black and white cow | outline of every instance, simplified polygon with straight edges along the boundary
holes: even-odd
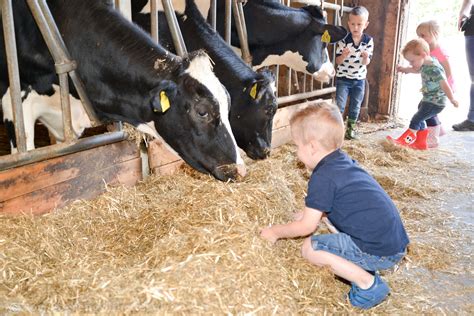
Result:
[[[320,7],[310,5],[299,8],[291,8],[282,4],[277,0],[249,0],[243,5],[248,37],[249,48],[252,56],[252,63],[255,69],[275,64],[288,66],[298,71],[306,72],[318,80],[326,82],[335,75],[334,67],[330,60],[326,48],[327,44],[322,41],[322,35],[327,31],[329,42],[334,43],[342,39],[347,35],[347,31],[342,27],[327,24],[323,12]],[[224,34],[225,1],[217,0],[217,28],[220,34]],[[147,0],[132,0],[132,11],[149,12],[149,4]],[[196,0],[200,11],[205,16],[209,10],[210,0]],[[233,20],[232,25],[232,45],[241,47]],[[176,12],[184,12],[184,0],[174,0],[173,4]]]
[[[47,0],[49,7],[71,55],[78,65],[77,72],[84,82],[86,91],[99,118],[104,122],[119,120],[130,123],[142,131],[157,137],[161,136],[186,162],[199,171],[209,173],[222,180],[235,178],[238,172],[244,175],[245,169],[228,122],[229,95],[212,71],[212,66],[208,55],[201,51],[191,53],[183,58],[173,55],[157,44],[141,29],[128,21],[105,1],[87,0]],[[40,95],[54,95],[53,83],[58,81],[54,69],[54,63],[34,22],[25,0],[18,0],[13,3],[21,83],[23,91],[30,87]],[[3,97],[8,87],[4,42],[2,37],[0,63],[0,92]],[[71,85],[71,94],[78,95]]]
[[[231,97],[230,117],[229,118],[233,133],[236,139],[238,146],[244,150],[251,159],[265,159],[271,151],[272,123],[277,109],[277,103],[275,95],[276,88],[274,78],[271,72],[267,70],[258,73],[254,71],[246,64],[242,60],[210,26],[202,16],[193,0],[186,0],[186,7],[184,13],[177,15],[179,25],[183,35],[187,48],[191,50],[204,49],[215,63],[214,70],[217,76],[227,89]],[[159,40],[164,47],[170,50],[174,50],[172,38],[163,12],[160,12],[159,20]],[[134,13],[131,19],[146,30],[150,30],[150,14]]]

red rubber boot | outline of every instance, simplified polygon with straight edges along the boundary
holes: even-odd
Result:
[[[416,139],[416,134],[414,133],[409,129],[407,129],[401,136],[395,139],[390,136],[387,136],[387,139],[394,142],[395,143],[400,145],[407,146],[413,143]]]
[[[417,132],[415,141],[409,145],[409,147],[415,149],[420,150],[424,150],[428,149],[427,139],[429,131],[428,129],[423,129],[425,130],[420,130]]]

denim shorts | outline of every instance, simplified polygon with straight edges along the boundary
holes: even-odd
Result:
[[[312,235],[311,240],[312,248],[315,250],[325,251],[336,255],[354,263],[355,264],[368,271],[376,271],[388,269],[397,264],[405,255],[406,251],[401,252],[391,256],[378,256],[369,254],[364,252],[355,244],[350,236],[344,233],[337,233],[335,234]]]

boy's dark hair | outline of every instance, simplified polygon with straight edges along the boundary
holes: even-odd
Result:
[[[368,18],[369,16],[369,12],[365,7],[361,6],[355,6],[350,12],[351,15],[358,16],[364,16]]]

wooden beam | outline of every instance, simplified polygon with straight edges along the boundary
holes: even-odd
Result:
[[[115,144],[103,146],[85,151],[64,156],[0,172],[0,213],[19,213],[24,212],[36,214],[41,214],[56,208],[62,207],[77,199],[90,199],[105,191],[106,184],[111,185],[119,184],[132,185],[141,179],[141,160],[138,149],[132,142],[123,141]]]

